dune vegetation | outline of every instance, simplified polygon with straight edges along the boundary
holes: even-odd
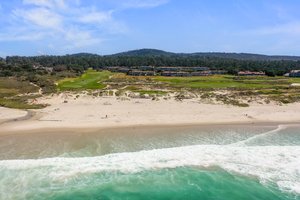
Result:
[[[39,93],[39,88],[33,84],[32,84],[28,81],[21,81],[15,78],[6,78],[2,77],[1,79],[0,77],[0,106],[9,107],[7,108],[28,109],[37,109],[45,107],[47,105],[36,104],[34,103],[35,99],[36,98],[41,96]]]
[[[109,90],[114,90],[117,96],[123,96],[126,92],[138,94],[142,97],[159,97],[166,96],[173,94],[180,99],[196,97],[207,100],[214,100],[216,101],[239,106],[247,106],[249,102],[253,102],[259,99],[261,103],[269,103],[272,101],[280,103],[289,103],[298,102],[300,99],[300,87],[291,86],[294,84],[300,84],[300,79],[284,77],[280,76],[276,77],[259,76],[253,77],[242,77],[230,75],[221,75],[197,77],[179,77],[143,76],[136,77],[134,76],[130,76],[120,73],[114,73],[103,71],[87,70],[83,75],[77,78],[69,78],[58,81],[58,90],[63,91],[73,91],[88,90],[92,92],[94,90],[105,90],[109,92],[105,94],[110,95],[114,94]]]
[[[89,94],[96,95],[139,98],[166,99],[173,97],[179,100],[194,98],[202,101],[216,103],[221,103],[245,107],[254,102],[263,104],[273,102],[280,104],[294,103],[300,101],[300,79],[280,76],[274,77],[262,76],[244,77],[229,75],[201,76],[202,77],[172,77],[150,76],[131,76],[121,73],[114,73],[107,71],[100,71],[89,69],[82,74],[76,77],[70,78],[63,78],[53,77],[51,81],[51,76],[47,77],[48,81],[56,82],[56,88],[52,89],[52,84],[49,85],[51,93],[56,92],[64,92],[68,91],[77,92],[88,91]],[[47,91],[48,84],[41,87],[26,80],[10,77],[2,77],[0,80],[0,105],[6,107],[24,109],[31,109],[42,108],[47,105],[35,104],[35,99]]]

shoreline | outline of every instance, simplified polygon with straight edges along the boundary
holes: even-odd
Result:
[[[281,125],[291,127],[296,127],[300,126],[300,123],[292,122],[268,122],[246,123],[236,123],[228,123],[194,124],[161,124],[137,125],[123,126],[101,127],[57,127],[51,128],[47,127],[41,128],[21,130],[10,130],[3,132],[0,131],[0,137],[2,136],[26,134],[33,133],[31,134],[36,134],[40,133],[47,134],[55,132],[63,132],[61,133],[66,134],[94,133],[98,131],[101,132],[108,131],[127,130],[125,131],[138,129],[142,130],[157,129],[164,129],[187,128],[206,128],[210,127],[215,126],[214,128],[221,127],[225,127],[232,126],[236,127],[240,126],[244,126],[267,127],[274,127],[276,130],[276,127]]]

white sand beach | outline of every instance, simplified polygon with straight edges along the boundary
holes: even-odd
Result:
[[[26,111],[14,109],[4,108],[5,107],[0,107],[0,122],[3,121],[16,118],[24,116],[27,114]]]
[[[264,104],[266,105],[254,104],[249,107],[239,107],[228,105],[219,105],[200,103],[198,99],[193,99],[178,101],[171,99],[167,100],[135,99],[118,99],[115,97],[95,97],[87,95],[82,95],[76,99],[74,95],[58,94],[60,95],[46,96],[38,99],[39,103],[46,103],[51,105],[41,110],[34,110],[35,115],[29,118],[18,120],[11,120],[6,123],[5,120],[22,118],[27,115],[26,111],[11,109],[0,107],[1,132],[29,130],[47,128],[97,128],[120,127],[132,126],[155,125],[169,125],[192,124],[214,124],[237,123],[261,123],[278,122],[287,123],[300,122],[300,103],[284,105]]]

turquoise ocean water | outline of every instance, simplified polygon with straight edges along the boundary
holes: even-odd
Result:
[[[115,130],[103,132],[84,133],[38,133],[30,135],[9,135],[0,137],[0,199],[11,200],[27,199],[34,200],[47,199],[51,200],[80,199],[166,199],[251,200],[300,200],[300,127],[296,125],[264,126],[252,126],[239,126],[189,127]]]

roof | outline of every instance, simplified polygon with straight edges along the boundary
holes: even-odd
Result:
[[[293,70],[289,73],[300,73],[300,70]]]
[[[237,73],[240,75],[265,75],[265,72],[259,72],[245,71],[241,71]]]

